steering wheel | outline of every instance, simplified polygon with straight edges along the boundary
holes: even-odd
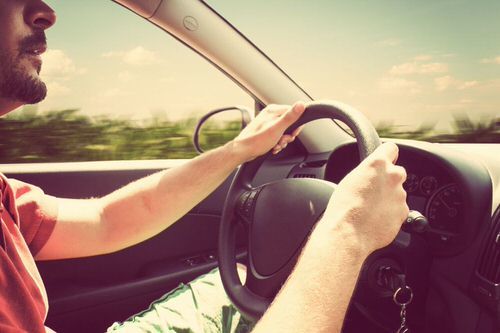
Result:
[[[261,317],[291,272],[311,230],[324,212],[331,196],[335,189],[335,184],[321,180],[304,178],[278,180],[255,188],[250,184],[259,168],[270,153],[240,166],[231,185],[224,206],[219,234],[218,255],[221,278],[226,292],[232,302],[244,316],[255,320]],[[287,130],[288,134],[300,126],[314,120],[324,118],[336,119],[345,123],[353,132],[357,141],[360,158],[364,159],[380,145],[380,140],[376,131],[369,121],[363,114],[351,107],[337,102],[323,101],[308,103],[305,111],[301,118]],[[247,279],[244,286],[241,282],[237,273],[236,258],[236,232],[241,220],[249,230]]]

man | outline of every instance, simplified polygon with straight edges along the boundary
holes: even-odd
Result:
[[[43,325],[48,310],[47,295],[33,260],[63,259],[110,253],[138,243],[159,233],[180,218],[210,193],[240,164],[253,159],[271,149],[277,153],[296,137],[282,134],[304,111],[304,104],[298,103],[291,108],[280,106],[268,107],[235,139],[224,146],[196,158],[182,166],[141,179],[102,198],[89,200],[58,199],[47,195],[34,186],[0,176],[1,209],[0,260],[0,332],[40,332],[51,331]],[[339,332],[362,263],[371,252],[392,242],[408,211],[402,184],[406,176],[404,169],[394,165],[397,155],[397,147],[391,143],[380,147],[341,182],[322,219],[317,225],[303,251],[296,268],[268,311],[256,326],[254,332]],[[42,65],[40,55],[46,48],[44,31],[55,23],[55,13],[42,0],[0,0],[0,116],[24,104],[40,102],[45,97],[46,87],[38,76]],[[249,329],[224,295],[218,273],[215,271],[192,282],[191,288],[181,287],[153,304],[151,308],[126,322],[113,325],[108,331],[137,332],[160,327],[164,332],[245,331]],[[193,300],[192,291],[202,281],[209,281],[211,295],[206,305],[208,313],[193,316],[187,303],[178,304],[179,297]],[[230,309],[230,314],[223,316],[214,309],[214,304],[219,308]],[[177,202],[173,206],[164,203]]]

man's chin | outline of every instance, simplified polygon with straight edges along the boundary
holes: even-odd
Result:
[[[45,84],[37,75],[34,76],[25,77],[22,83],[20,81],[16,90],[14,90],[12,95],[13,99],[20,101],[24,104],[35,104],[40,102],[44,100],[47,94],[47,89]]]
[[[42,86],[38,87],[36,92],[31,93],[25,101],[26,104],[34,104],[38,103],[42,101],[46,98],[47,93],[47,89],[45,85],[42,81],[39,81]]]
[[[12,62],[7,61],[0,65],[0,75],[4,76],[0,79],[0,95],[5,99],[9,99],[13,101],[22,101],[23,104],[33,104],[41,102],[47,96],[47,88],[45,84],[41,79],[38,74],[40,67],[36,61],[36,58],[25,58],[18,62],[10,61]]]

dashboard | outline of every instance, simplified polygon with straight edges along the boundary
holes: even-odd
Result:
[[[429,220],[429,228],[423,233],[402,231],[391,245],[379,251],[367,260],[360,275],[355,298],[359,311],[372,322],[395,328],[398,323],[389,319],[398,317],[392,300],[384,298],[377,290],[377,277],[374,273],[379,265],[389,263],[403,270],[416,295],[412,307],[413,318],[409,322],[414,327],[425,321],[428,328],[425,332],[497,332],[496,327],[500,327],[500,253],[497,245],[500,233],[500,210],[498,206],[499,186],[498,165],[490,147],[483,147],[484,154],[477,154],[475,145],[474,154],[444,145],[413,141],[397,140],[399,155],[397,163],[406,169],[407,179],[403,185],[407,193],[407,202],[410,209],[420,211]],[[358,148],[354,141],[339,146],[331,152],[307,156],[301,161],[294,160],[293,153],[289,158],[289,163],[294,165],[287,174],[287,178],[317,178],[338,184],[346,175],[360,163]],[[267,177],[260,176],[259,182],[270,181],[284,165],[276,162],[269,170]],[[349,316],[357,320],[353,310]]]
[[[439,146],[435,147],[431,144],[425,150],[414,146],[398,144],[400,149],[399,157],[397,163],[405,168],[407,173],[407,179],[403,185],[407,193],[407,202],[410,209],[420,211],[429,220],[429,227],[424,236],[435,255],[448,255],[455,254],[464,249],[472,240],[476,234],[479,226],[478,221],[482,221],[489,211],[488,207],[491,203],[491,183],[487,171],[475,161],[449,151],[441,151]],[[334,151],[330,156],[325,166],[325,172],[324,179],[332,182],[337,183],[360,162],[356,144],[347,144]]]

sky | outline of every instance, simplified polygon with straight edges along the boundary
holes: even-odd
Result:
[[[266,53],[314,98],[336,99],[355,106],[376,123],[386,122],[414,128],[432,122],[445,128],[453,114],[466,113],[470,118],[500,117],[500,1],[493,0],[469,1],[407,1],[403,0],[353,1],[318,0],[314,1],[276,0],[262,1],[210,0],[211,5]],[[252,100],[233,83],[202,59],[159,29],[111,1],[93,0],[48,0],[58,14],[58,23],[47,33],[50,50],[45,54],[42,75],[50,88],[48,98],[38,106],[41,111],[77,107],[87,114],[140,119],[160,115],[175,119],[202,114],[216,107],[238,104],[252,106]]]

